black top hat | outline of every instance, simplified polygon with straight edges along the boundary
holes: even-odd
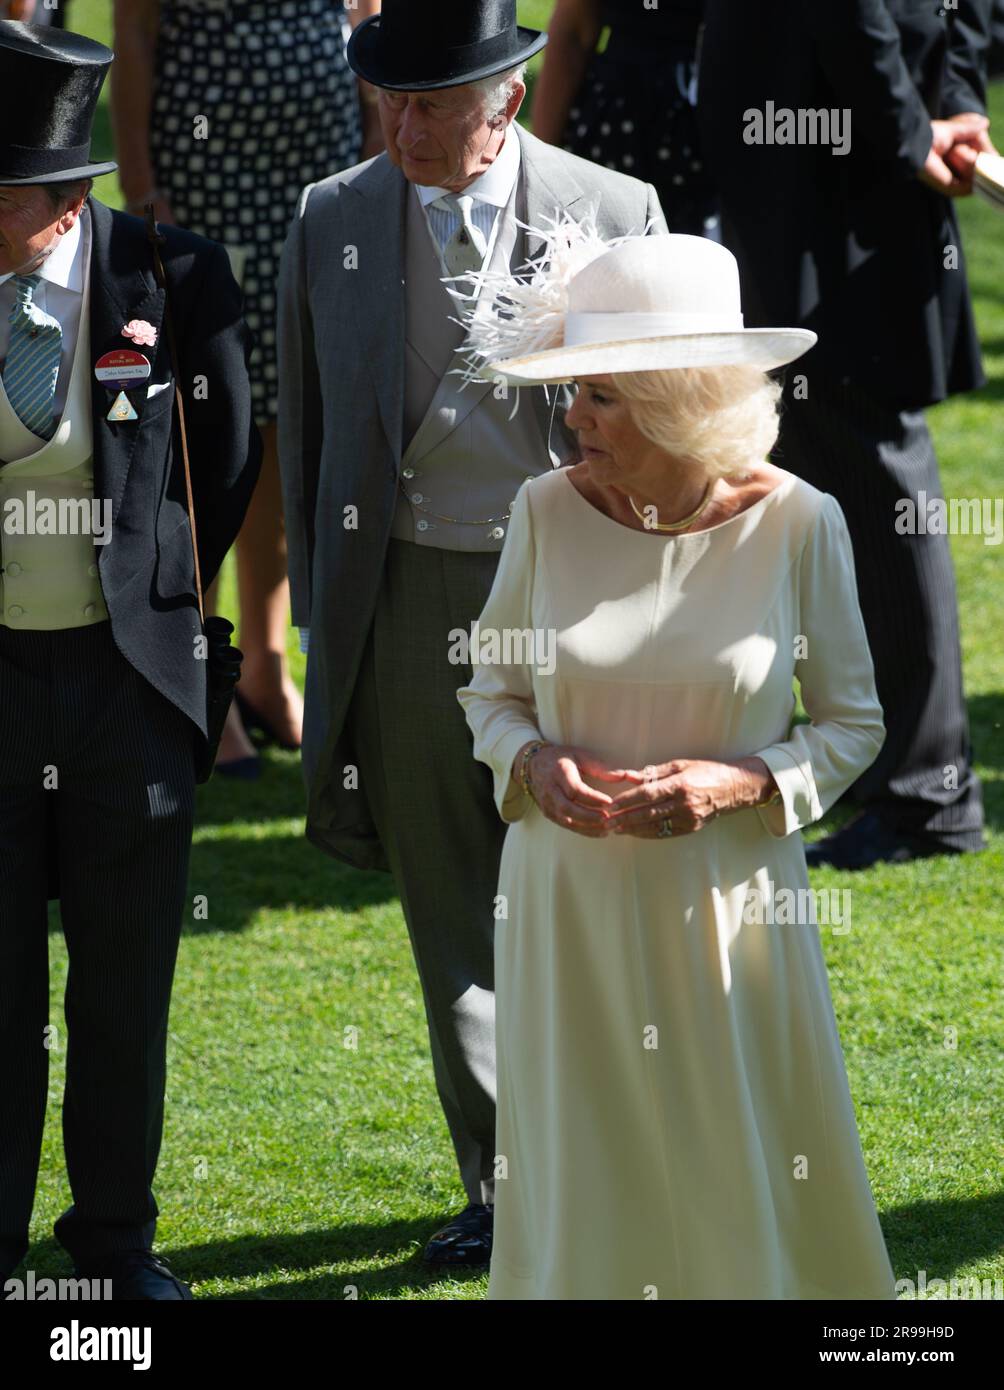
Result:
[[[415,0],[384,0],[381,13],[363,22],[353,32],[347,48],[349,64],[361,78],[381,88],[409,91],[441,88],[473,82],[521,64],[546,44],[548,34],[516,24],[516,0],[436,0],[427,6]]]
[[[0,185],[26,185],[74,181],[113,172],[118,166],[115,162],[93,163],[90,157],[91,126],[103,81],[114,56],[106,46],[72,32],[20,22],[0,21],[0,88],[4,93],[5,116],[0,124]]]

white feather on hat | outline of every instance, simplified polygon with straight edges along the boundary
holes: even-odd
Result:
[[[497,373],[484,371],[485,364],[500,359],[521,357],[562,345],[564,338],[564,325],[569,306],[569,286],[574,277],[590,263],[617,246],[638,238],[636,233],[605,240],[596,227],[596,209],[593,205],[579,221],[564,209],[542,229],[517,221],[528,233],[542,242],[542,249],[514,273],[508,270],[472,272],[467,275],[443,277],[449,293],[458,301],[459,317],[452,319],[466,329],[467,336],[461,351],[467,366],[459,370],[466,385],[475,380],[494,379]],[[450,287],[449,281],[474,281],[475,289],[470,293]]]

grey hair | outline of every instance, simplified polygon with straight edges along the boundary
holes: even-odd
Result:
[[[517,84],[524,81],[526,66],[525,62],[515,67],[476,81],[470,85],[478,90],[482,98],[485,117],[490,118],[504,113]]]
[[[54,209],[62,209],[66,205],[76,202],[79,197],[88,195],[93,187],[93,178],[57,183],[47,183],[42,185]]]

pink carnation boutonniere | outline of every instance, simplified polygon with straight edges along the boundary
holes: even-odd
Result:
[[[121,330],[122,336],[132,339],[139,346],[154,346],[157,339],[157,330],[152,324],[143,320],[131,320]]]

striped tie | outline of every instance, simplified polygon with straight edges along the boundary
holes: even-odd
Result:
[[[40,437],[48,439],[54,434],[53,400],[62,351],[62,331],[58,321],[41,311],[32,301],[40,275],[13,276],[17,299],[9,317],[10,339],[7,357],[3,372],[3,386],[12,407],[26,428]]]
[[[436,205],[445,207],[459,219],[460,223],[443,249],[445,262],[451,275],[466,275],[469,271],[481,271],[487,247],[486,237],[472,220],[473,196],[445,194]]]

